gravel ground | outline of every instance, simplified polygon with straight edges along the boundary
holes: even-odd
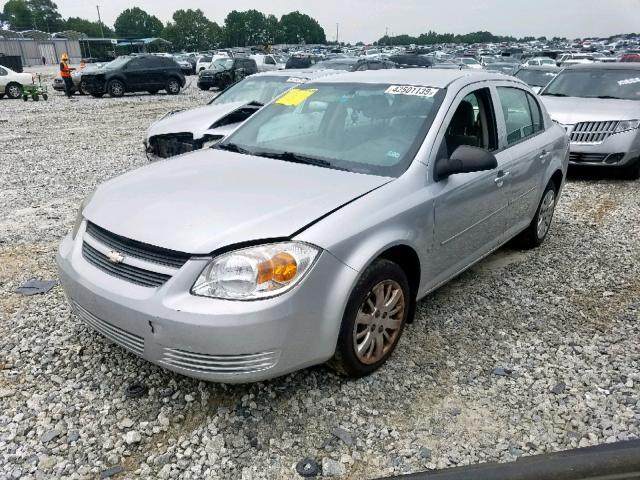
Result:
[[[95,478],[114,475],[120,478],[297,478],[295,463],[307,457],[318,463],[324,474],[357,479],[491,461],[510,461],[517,457],[639,437],[640,429],[640,183],[602,175],[573,177],[567,184],[548,240],[539,250],[523,252],[507,246],[420,303],[416,322],[408,328],[392,360],[380,372],[359,381],[345,381],[321,366],[267,382],[236,386],[202,383],[158,368],[103,340],[72,316],[59,286],[44,295],[22,297],[12,291],[30,278],[56,279],[54,256],[59,239],[71,228],[79,201],[100,182],[147,163],[141,147],[143,133],[152,121],[167,110],[203,104],[213,94],[200,92],[193,84],[181,95],[132,95],[121,99],[65,98],[56,94],[47,102],[0,101],[0,445],[0,478]],[[141,399],[128,399],[124,387],[137,378],[149,389]]]

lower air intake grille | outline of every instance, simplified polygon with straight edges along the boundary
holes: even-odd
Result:
[[[594,153],[590,153],[570,152],[569,160],[572,162],[578,163],[582,162],[601,163],[607,158],[607,154]]]
[[[82,248],[83,257],[91,264],[108,274],[121,279],[146,287],[159,287],[172,277],[169,275],[163,274],[146,270],[122,263],[114,263],[110,261],[108,257],[84,242]]]
[[[142,357],[144,349],[144,339],[138,336],[121,329],[95,316],[82,307],[76,302],[72,300],[72,306],[75,312],[81,320],[106,337],[110,340],[124,348]]]
[[[164,365],[203,373],[220,374],[244,374],[262,371],[274,367],[280,356],[280,351],[265,352],[255,354],[237,355],[212,355],[195,353],[168,347],[164,349],[162,357],[159,363]]]

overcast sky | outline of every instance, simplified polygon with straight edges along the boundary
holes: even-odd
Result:
[[[280,16],[296,9],[317,19],[324,28],[329,40],[335,40],[337,22],[340,26],[340,40],[348,42],[372,42],[384,35],[386,27],[393,34],[407,33],[414,35],[431,30],[439,32],[464,33],[480,30],[487,30],[495,34],[521,36],[561,36],[571,38],[591,36],[602,36],[640,31],[640,0],[388,0],[229,0],[186,0],[178,2],[170,0],[55,0],[63,17],[78,16],[93,19],[97,18],[95,4],[100,3],[102,20],[110,26],[122,10],[137,6],[167,22],[177,8],[200,8],[210,20],[222,24],[227,13],[233,9],[239,10],[254,9]]]

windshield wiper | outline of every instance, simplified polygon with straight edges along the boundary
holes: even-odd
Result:
[[[228,151],[229,151],[242,154],[253,155],[254,153],[234,143],[222,143],[212,148]]]
[[[296,163],[325,167],[333,167],[333,165],[328,161],[321,159],[285,151],[286,152],[263,152],[259,151],[257,152],[253,152],[253,155],[281,160]]]
[[[247,106],[250,106],[263,107],[264,105],[265,104],[258,101],[253,100],[253,101],[247,103]]]
[[[568,95],[561,93],[543,93],[543,96],[548,96],[563,97],[567,97]]]
[[[622,99],[622,98],[614,96],[606,95],[599,95],[601,96],[591,97],[586,97],[589,98],[608,99]]]

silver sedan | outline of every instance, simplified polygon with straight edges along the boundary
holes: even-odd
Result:
[[[324,362],[351,378],[375,372],[391,356],[407,324],[412,322],[417,301],[517,235],[524,246],[538,247],[547,236],[567,168],[569,149],[564,129],[553,122],[530,88],[515,78],[469,70],[406,69],[339,74],[293,88],[262,109],[216,147],[149,165],[106,182],[82,203],[73,231],[61,242],[57,259],[61,281],[75,314],[94,329],[134,353],[178,373],[219,382],[245,382],[265,379]]]

